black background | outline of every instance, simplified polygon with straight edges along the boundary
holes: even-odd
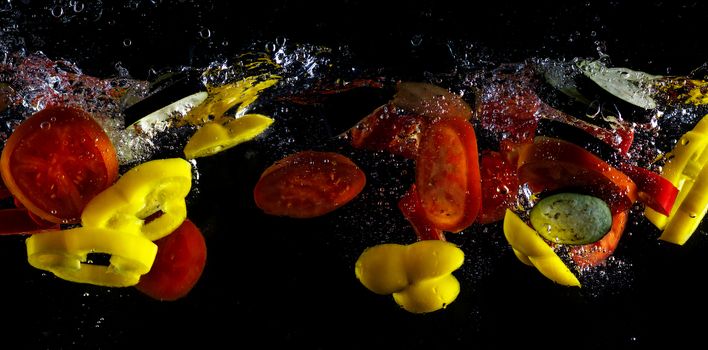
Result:
[[[616,256],[627,265],[581,290],[560,288],[517,261],[506,245],[499,227],[475,227],[454,239],[467,253],[465,268],[456,273],[462,284],[462,294],[447,310],[417,316],[400,310],[390,298],[371,294],[354,278],[353,263],[362,249],[376,242],[411,240],[412,233],[395,211],[394,199],[378,197],[377,188],[389,186],[390,178],[400,178],[400,167],[387,168],[388,160],[378,163],[348,149],[365,170],[374,174],[361,197],[334,214],[307,221],[268,217],[253,206],[251,191],[261,171],[284,152],[275,149],[281,129],[276,128],[266,138],[200,161],[199,193],[190,197],[190,217],[204,230],[210,254],[204,276],[187,298],[174,302],[156,302],[131,289],[108,289],[62,282],[26,265],[22,237],[1,237],[0,338],[2,348],[59,349],[84,348],[96,349],[197,344],[203,347],[258,348],[274,345],[301,346],[308,348],[371,348],[381,346],[400,348],[507,348],[514,345],[554,348],[645,348],[659,344],[678,346],[703,340],[707,307],[704,287],[706,234],[701,230],[682,248],[656,242],[657,233],[642,221],[632,222]],[[467,43],[493,63],[518,62],[533,57],[567,58],[598,55],[598,47],[616,64],[656,74],[687,74],[708,60],[704,29],[708,13],[699,2],[594,2],[539,4],[532,2],[393,2],[338,1],[321,4],[290,1],[222,2],[134,1],[117,4],[105,1],[88,5],[81,13],[72,13],[69,2],[10,1],[14,9],[1,15],[11,16],[28,52],[40,50],[52,58],[68,58],[89,74],[104,77],[115,76],[117,62],[136,78],[148,78],[150,69],[190,65],[197,66],[278,40],[349,48],[354,64],[367,68],[385,67],[387,73],[414,78],[425,71],[446,72],[455,64],[448,51],[448,42]],[[295,123],[293,135],[307,134],[315,127]],[[50,10],[62,5],[65,13],[57,19]],[[391,201],[373,209],[367,200]],[[209,29],[209,39],[200,35]]]

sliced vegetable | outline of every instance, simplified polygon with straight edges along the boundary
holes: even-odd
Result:
[[[538,137],[533,143],[520,147],[518,151],[518,171],[520,183],[528,183],[532,191],[536,193],[561,189],[573,188],[602,199],[609,205],[613,214],[629,209],[637,199],[637,188],[635,183],[626,175],[583,148],[568,142],[556,139]]]
[[[4,182],[11,193],[28,209],[45,220],[57,223],[78,223],[82,211],[87,203],[96,195],[112,184],[118,176],[118,162],[115,150],[109,138],[101,127],[88,113],[76,108],[57,106],[49,106],[26,120],[15,129],[8,139],[0,159],[0,169]]]
[[[612,223],[612,215],[608,206],[604,201],[596,197],[574,193],[559,193],[544,198],[535,204],[530,213],[530,220],[533,227],[542,237],[551,242],[561,244],[580,245],[599,241],[609,230]]]
[[[446,240],[444,232],[438,228],[428,220],[423,211],[421,202],[415,185],[412,185],[411,187],[401,199],[398,203],[399,208],[414,229],[418,240]]]
[[[126,172],[114,185],[102,192],[87,204],[82,216],[82,224],[87,227],[102,228],[127,232],[137,232],[152,240],[156,240],[167,235],[180,226],[186,217],[186,206],[185,199],[191,188],[192,176],[190,163],[180,158],[154,160],[139,165]],[[146,219],[159,215],[150,222]]]
[[[210,122],[204,125],[193,134],[184,149],[184,152],[187,159],[192,159],[212,155],[252,139],[259,135],[273,123],[273,119],[259,114],[247,114],[235,119],[231,119],[222,124],[221,122]]]
[[[456,118],[446,118],[434,122],[423,132],[418,156],[416,160],[416,184],[425,216],[437,227],[445,231],[458,232],[468,227],[474,222],[481,206],[481,185],[475,132],[471,124],[467,120]]]
[[[612,224],[610,230],[599,241],[584,245],[570,247],[569,254],[576,265],[581,269],[585,269],[599,265],[606,261],[614,252],[624,231],[628,217],[628,211],[616,213],[612,217]]]
[[[428,121],[424,117],[417,115],[408,115],[398,113],[393,106],[389,104],[378,108],[373,112],[362,120],[354,127],[349,131],[351,138],[352,147],[373,150],[381,150],[410,159],[417,157],[420,141],[421,133]]]
[[[155,299],[172,301],[186,296],[196,284],[200,278],[205,266],[207,253],[205,240],[201,231],[187,218],[175,231],[155,242],[158,248],[157,255],[150,271],[141,277],[136,287],[141,292]]]
[[[622,162],[618,167],[633,180],[637,186],[638,190],[638,199],[645,205],[663,215],[668,216],[671,212],[679,192],[678,188],[669,181],[660,175],[645,168]]]
[[[708,163],[708,118],[704,117],[693,129],[682,136],[670,153],[666,155],[667,161],[663,168],[661,175],[673,184],[679,191],[672,209],[667,217],[649,207],[645,211],[645,215],[654,225],[663,230],[660,239],[669,242],[682,245],[688,240],[698,227],[708,209],[708,167],[704,166]]]
[[[365,287],[373,292],[383,295],[393,294],[394,300],[407,311],[415,313],[425,313],[434,311],[444,308],[455,300],[460,290],[459,282],[451,273],[460,267],[464,261],[464,253],[454,244],[437,240],[425,240],[406,246],[395,244],[384,244],[369,248],[364,251],[356,262],[355,269],[356,276]]]
[[[567,286],[580,286],[580,282],[568,267],[549,245],[541,238],[535,230],[530,227],[512,211],[507,208],[503,225],[504,235],[519,259],[526,264],[530,264],[537,268],[542,274],[551,280],[559,284]]]
[[[429,83],[413,82],[402,82],[397,85],[397,91],[390,104],[407,112],[432,118],[461,118],[466,120],[471,118],[472,114],[472,110],[468,104],[459,95],[455,94],[444,88]]]
[[[129,126],[133,127],[137,127],[144,130],[152,128],[156,126],[170,122],[170,119],[175,117],[177,115],[184,115],[188,113],[188,111],[204,102],[208,96],[207,91],[199,91],[173,102],[138,119]]]
[[[601,61],[597,60],[590,61],[586,60],[582,60],[577,63],[577,65],[585,75],[602,88],[614,96],[633,105],[640,107],[647,110],[656,108],[656,103],[651,96],[648,87],[652,82],[660,77],[637,71],[632,70],[625,68],[610,68],[605,66]]]
[[[286,216],[297,218],[309,218],[323,215],[333,211],[354,199],[364,188],[366,181],[366,177],[363,171],[348,158],[340,154],[331,152],[302,151],[283,158],[266,169],[262,174],[254,189],[254,198],[256,205],[266,213],[271,215]]]
[[[488,224],[502,220],[505,214],[505,209],[515,207],[517,201],[519,184],[515,165],[511,164],[500,152],[486,150],[481,153],[480,162],[481,188],[482,198],[480,211],[477,220],[480,224]]]
[[[33,267],[51,272],[58,277],[70,281],[112,287],[125,287],[137,284],[141,276],[149,271],[155,258],[158,248],[154,243],[141,235],[119,231],[92,227],[79,227],[71,229],[32,235],[26,241],[28,260]],[[111,255],[109,266],[93,264],[88,260],[88,253],[101,253]]]

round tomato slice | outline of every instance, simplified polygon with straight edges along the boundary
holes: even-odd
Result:
[[[8,139],[0,159],[0,168],[3,180],[11,193],[30,211],[45,220],[56,223],[78,223],[84,206],[97,194],[112,184],[118,176],[118,162],[115,150],[109,138],[102,128],[88,113],[76,108],[56,106],[49,106],[29,118],[17,127]]]
[[[331,152],[303,151],[286,157],[267,168],[261,176],[254,189],[254,199],[257,206],[268,214],[298,218],[308,218],[320,216],[333,211],[355,198],[364,188],[366,181],[366,177],[363,171],[348,158],[340,154]]]
[[[158,247],[157,255],[150,271],[141,277],[136,287],[139,291],[155,299],[171,301],[183,297],[189,293],[199,280],[205,267],[207,253],[205,240],[200,230],[187,218],[174,232],[154,242]]]
[[[474,221],[481,206],[481,186],[476,137],[474,129],[468,121],[457,118],[438,119],[427,127],[422,136],[418,157],[416,159],[416,184],[424,213],[430,222],[440,229],[452,232],[458,232],[470,226]]]

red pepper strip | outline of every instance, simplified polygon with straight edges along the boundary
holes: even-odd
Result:
[[[595,125],[569,115],[547,105],[542,105],[539,111],[540,116],[547,119],[559,121],[576,127],[594,136],[617,150],[621,154],[626,156],[633,142],[634,134],[633,130],[624,124],[620,124],[616,129],[612,130]]]
[[[544,137],[538,137],[533,144],[522,145],[518,150],[518,164],[519,184],[528,183],[531,189],[535,193],[567,188],[578,188],[606,201],[610,207],[613,214],[627,210],[633,205],[637,198],[637,191],[636,184],[626,175],[585,149],[572,143],[556,139]]]
[[[621,163],[618,167],[635,182],[638,188],[638,196],[640,201],[652,209],[666,216],[670,214],[676,199],[679,192],[678,188],[665,178],[660,175],[645,168],[626,163]]]
[[[59,230],[60,228],[59,224],[49,223],[50,222],[38,223],[25,208],[12,208],[10,209],[4,209],[0,210],[0,235],[25,234],[39,233],[39,232]]]
[[[622,235],[628,218],[628,211],[623,211],[613,215],[612,225],[609,232],[603,238],[596,242],[584,245],[570,247],[570,255],[577,266],[583,269],[599,265],[612,255],[617,246]]]
[[[403,197],[399,200],[398,205],[399,208],[403,214],[413,227],[419,241],[428,240],[439,240],[446,241],[444,232],[428,220],[423,210],[420,198],[417,190],[415,184],[413,184]]]

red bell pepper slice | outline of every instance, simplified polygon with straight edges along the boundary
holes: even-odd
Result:
[[[673,185],[670,181],[660,175],[645,168],[626,163],[622,163],[618,167],[635,182],[638,188],[638,195],[640,202],[654,210],[664,215],[668,216],[671,212],[679,191],[677,187]]]
[[[428,220],[423,210],[420,198],[414,183],[398,203],[398,207],[413,227],[419,241],[426,240],[446,240],[444,233],[441,229],[437,228],[433,223]]]

